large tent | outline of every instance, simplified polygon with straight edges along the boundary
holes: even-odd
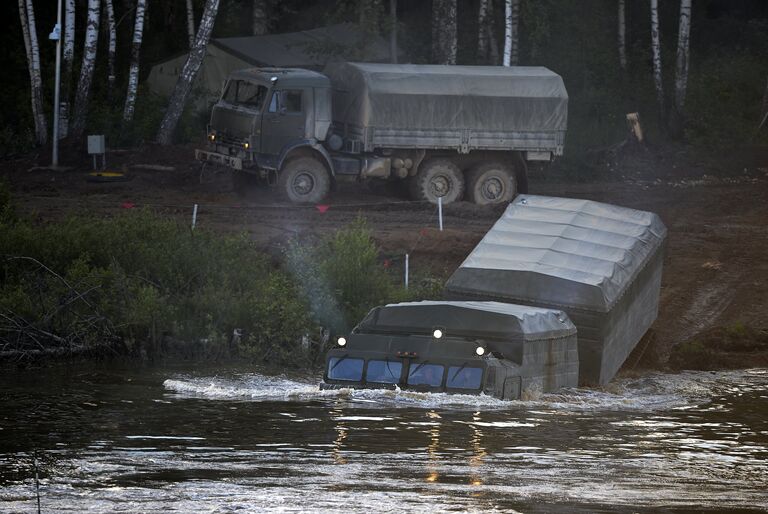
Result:
[[[252,67],[289,67],[321,70],[330,62],[345,60],[356,60],[387,63],[390,59],[389,45],[381,38],[366,33],[354,24],[338,24],[330,26],[298,32],[245,37],[213,38],[210,42],[194,86],[200,108],[208,108],[208,101],[215,101],[225,80],[232,71]],[[150,71],[147,84],[151,92],[163,96],[171,95],[188,55],[184,53],[155,64]]]

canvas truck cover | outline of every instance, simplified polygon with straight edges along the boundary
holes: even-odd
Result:
[[[333,118],[335,131],[343,138],[360,139],[368,152],[375,147],[411,147],[454,148],[466,151],[475,148],[490,149],[547,150],[561,153],[566,129],[568,97],[561,76],[543,67],[458,66],[436,65],[408,65],[357,63],[331,63],[323,72],[330,78],[333,89]]]
[[[631,351],[657,317],[664,243],[668,232],[659,217],[652,213],[585,200],[528,195],[516,198],[449,280],[446,286],[447,298],[496,300],[561,309],[567,313],[578,329],[581,382],[606,384],[612,378]]]
[[[357,327],[356,332],[423,334],[431,334],[435,328],[440,328],[447,335],[455,335],[472,338],[495,338],[522,341],[531,341],[566,337],[577,333],[574,326],[563,311],[495,302],[461,301],[422,301],[393,304],[373,309]]]

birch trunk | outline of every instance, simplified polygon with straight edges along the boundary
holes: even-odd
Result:
[[[115,71],[116,37],[116,30],[113,4],[112,0],[104,0],[104,11],[107,24],[108,38],[108,67],[107,90],[107,98],[111,101],[113,95],[116,78]]]
[[[171,145],[172,138],[192,86],[206,53],[207,47],[219,7],[219,0],[206,0],[204,9],[195,41],[195,45],[191,50],[183,68],[169,102],[169,106],[161,123],[157,138],[158,142],[162,145]]]
[[[656,89],[657,97],[659,121],[662,126],[664,125],[664,102],[664,96],[662,76],[661,46],[659,28],[658,5],[658,0],[650,0],[651,16],[651,38],[654,84]]]
[[[686,94],[689,64],[689,52],[690,30],[691,12],[692,4],[691,0],[681,0],[680,11],[678,39],[675,74],[674,114],[677,122],[681,122],[684,114],[684,106]]]
[[[147,0],[137,0],[135,15],[135,24],[131,52],[131,58],[126,98],[123,116],[124,121],[129,122],[133,119],[139,77],[140,51],[143,38],[143,31],[146,6]]]
[[[438,64],[456,64],[457,44],[457,0],[433,0],[432,7],[432,47],[433,61]]]
[[[194,14],[193,4],[192,0],[186,0],[187,27],[189,46],[190,49],[194,47],[195,37]]]
[[[38,144],[43,145],[47,143],[47,124],[43,108],[42,93],[42,83],[40,66],[39,47],[37,38],[34,8],[31,0],[19,0],[18,4],[28,64],[31,88],[31,105],[35,128],[36,140]]]
[[[489,43],[489,29],[488,31],[489,18],[488,14],[489,10],[489,0],[480,0],[478,15],[478,61],[482,63],[487,63],[488,59]]]
[[[623,71],[626,71],[627,67],[626,42],[626,23],[625,4],[625,0],[618,0],[618,50],[620,66]]]
[[[88,9],[87,22],[81,70],[75,98],[75,105],[72,128],[72,132],[75,137],[80,137],[84,133],[94,69],[98,43],[98,38],[100,14],[100,0],[88,0]]]
[[[74,57],[75,25],[75,0],[65,0],[64,29],[62,52],[63,60],[62,72],[60,86],[59,125],[59,137],[63,138],[67,137],[69,133],[71,84],[72,80]]]
[[[268,33],[268,15],[267,11],[268,9],[267,0],[253,0],[252,15],[252,31],[253,35],[264,35]]]
[[[519,50],[519,30],[518,32],[519,22],[520,0],[506,0],[505,5],[505,40],[503,66],[515,66],[518,64]]]

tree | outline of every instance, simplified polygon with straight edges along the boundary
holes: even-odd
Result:
[[[380,19],[382,12],[382,0],[361,0],[358,4],[358,23],[360,26],[366,33],[371,34],[379,35],[380,31]]]
[[[62,51],[63,67],[60,84],[59,127],[59,137],[63,138],[67,137],[69,133],[71,84],[73,72],[74,56],[75,28],[75,0],[65,0],[64,31]]]
[[[661,46],[659,28],[658,5],[658,0],[650,0],[651,22],[651,38],[653,69],[654,83],[657,95],[658,110],[659,122],[661,126],[664,126],[665,111],[664,106],[664,96],[662,76]]]
[[[72,128],[72,132],[75,137],[81,137],[84,131],[86,120],[97,51],[100,14],[100,0],[88,0],[88,5],[87,24],[84,45],[83,57],[80,75],[75,98],[75,107]]]
[[[759,131],[765,125],[768,120],[768,83],[767,83],[763,98],[762,105],[762,111],[761,120],[759,124],[758,129]]]
[[[484,63],[488,63],[488,56],[491,34],[490,25],[493,16],[489,16],[489,10],[492,9],[491,0],[480,0],[478,14],[478,62]]]
[[[115,72],[116,38],[116,31],[114,10],[112,0],[104,0],[104,11],[108,34],[108,68],[107,91],[107,97],[111,100],[114,89],[116,77]]]
[[[674,136],[678,137],[682,136],[682,132],[684,113],[684,106],[686,94],[689,64],[689,51],[691,12],[692,4],[691,0],[681,0],[680,7],[678,39],[675,74],[675,92],[672,113],[671,126],[673,130]]]
[[[169,105],[158,132],[157,140],[162,145],[169,145],[190,91],[206,53],[207,47],[219,7],[219,0],[206,0],[204,9],[195,41],[195,45],[191,50],[178,79],[173,93],[169,101]]]
[[[619,61],[622,71],[626,71],[627,67],[626,42],[626,25],[625,4],[625,0],[618,0],[618,42],[617,40],[618,47]]]
[[[187,29],[190,50],[194,46],[195,40],[194,12],[192,0],[186,0]]]
[[[37,35],[34,8],[31,0],[18,0],[19,11],[28,64],[31,87],[31,103],[37,144],[44,145],[47,141],[47,123],[43,108],[42,91],[42,82],[40,64],[39,47]]]
[[[135,23],[131,51],[131,58],[126,98],[124,109],[123,119],[129,123],[133,119],[139,76],[139,66],[140,50],[143,38],[143,31],[147,0],[137,0],[135,16]]]
[[[505,5],[505,40],[503,66],[517,66],[519,59],[519,46],[518,42],[519,38],[519,22],[520,0],[506,0]]]
[[[434,62],[438,64],[456,64],[457,46],[457,5],[456,0],[433,0],[432,5],[432,57]]]
[[[253,35],[264,35],[268,33],[268,0],[252,0],[252,31]]]

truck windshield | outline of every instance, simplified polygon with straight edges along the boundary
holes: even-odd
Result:
[[[466,389],[479,389],[481,385],[482,375],[483,371],[482,368],[450,366],[449,368],[446,385],[447,388]]]
[[[412,363],[408,378],[408,385],[424,385],[432,387],[439,387],[442,383],[442,379],[444,371],[443,365],[421,363],[421,364]]]
[[[353,359],[345,357],[332,357],[328,363],[328,378],[335,380],[358,381],[362,380],[363,364],[363,359]]]
[[[400,381],[402,366],[401,362],[390,361],[370,360],[368,363],[366,374],[366,382],[385,383],[393,384]]]
[[[240,105],[253,109],[261,109],[267,94],[267,87],[242,80],[230,80],[222,98],[229,103]]]

